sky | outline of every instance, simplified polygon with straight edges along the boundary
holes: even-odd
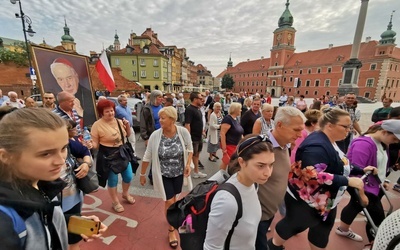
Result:
[[[70,30],[70,34],[75,40],[78,53],[88,55],[90,50],[99,52],[113,43],[116,29],[122,46],[127,45],[130,32],[141,34],[150,26],[164,45],[175,45],[179,48],[186,48],[187,56],[197,64],[203,64],[215,77],[225,69],[231,53],[234,66],[243,61],[270,57],[274,30],[278,27],[278,21],[285,8],[286,0],[149,0],[66,0],[62,1],[40,0],[21,0],[24,13],[32,19],[32,27],[36,34],[30,41],[39,44],[45,39],[47,44],[54,46],[60,45],[65,17]],[[361,4],[361,0],[291,0],[289,9],[294,18],[293,27],[297,30],[295,44],[296,52],[301,52],[326,48],[331,44],[338,46],[352,43]],[[370,0],[363,37],[363,42],[368,35],[374,40],[379,40],[382,32],[386,30],[393,10],[397,10],[393,17],[393,29],[400,37],[400,0]],[[23,40],[22,24],[20,19],[15,18],[15,13],[19,12],[18,3],[13,5],[8,0],[3,0],[0,6],[0,36],[15,39]]]

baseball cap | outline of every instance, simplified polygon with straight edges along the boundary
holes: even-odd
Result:
[[[384,120],[382,123],[381,127],[385,130],[392,133],[400,140],[400,120],[390,119],[388,120]]]

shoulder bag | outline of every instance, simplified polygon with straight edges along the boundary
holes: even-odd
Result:
[[[121,137],[121,139],[123,143],[120,147],[120,152],[124,159],[126,159],[131,163],[132,171],[135,174],[139,166],[139,163],[137,158],[135,155],[134,150],[131,143],[130,143],[128,138],[127,137],[125,142],[121,127],[117,119],[117,122],[119,129]]]

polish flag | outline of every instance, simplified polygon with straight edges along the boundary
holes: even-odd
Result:
[[[108,61],[107,56],[105,51],[103,51],[98,61],[95,66],[97,71],[98,72],[100,81],[102,82],[109,92],[112,92],[115,88],[115,83],[111,69],[111,68]]]

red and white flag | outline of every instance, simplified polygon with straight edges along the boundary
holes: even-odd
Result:
[[[100,81],[102,82],[109,92],[112,92],[115,88],[115,83],[111,69],[111,68],[109,64],[107,56],[105,51],[103,51],[98,61],[95,66],[97,71],[98,72]]]

